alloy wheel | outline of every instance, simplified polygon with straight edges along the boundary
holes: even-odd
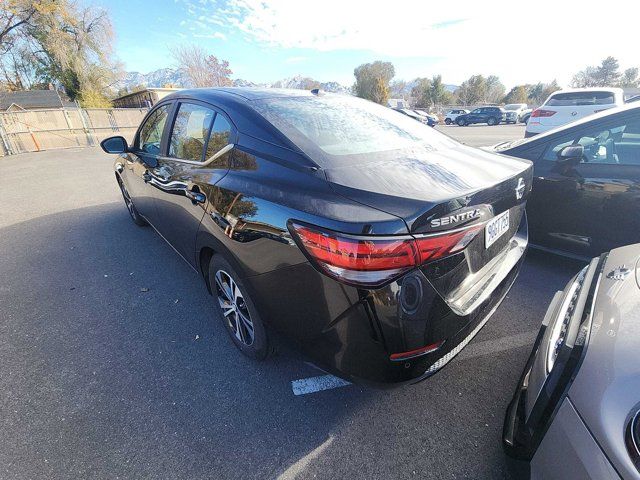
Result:
[[[248,308],[241,291],[237,284],[233,279],[230,274],[223,270],[218,270],[215,275],[215,279],[217,296],[222,312],[225,321],[236,338],[245,345],[250,346],[254,343],[254,326]]]

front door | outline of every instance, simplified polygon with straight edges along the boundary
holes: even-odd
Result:
[[[583,256],[594,256],[616,247],[640,241],[640,118],[621,114],[604,123],[573,129],[551,141],[541,158],[536,162],[533,192],[528,208],[532,243],[568,251]],[[580,163],[566,164],[557,161],[558,152],[566,145],[583,145],[585,153]]]
[[[217,183],[228,171],[228,155],[219,155],[220,150],[228,146],[231,126],[225,117],[206,105],[193,102],[181,101],[178,105],[167,143],[166,154],[159,157],[157,166],[150,171],[155,189],[157,218],[155,225],[160,234],[192,265],[197,266],[195,247],[196,237],[199,225],[206,211],[208,186]]]
[[[163,134],[173,104],[168,103],[158,107],[149,114],[140,128],[130,152],[126,154],[126,159],[124,167],[125,188],[132,199],[139,213],[152,223],[155,222],[154,190],[149,183],[150,178],[149,171],[157,162],[159,155],[160,157]]]

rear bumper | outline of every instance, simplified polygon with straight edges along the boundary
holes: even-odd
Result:
[[[526,219],[523,214],[519,228],[504,250],[512,249],[516,254],[476,280],[480,286],[473,293],[481,301],[458,315],[437,291],[421,269],[416,269],[391,284],[377,290],[363,289],[346,286],[319,273],[307,263],[248,278],[251,293],[269,326],[281,332],[310,359],[328,371],[353,381],[377,384],[396,384],[417,382],[435,374],[466,346],[490,318],[508,292],[516,278],[523,260],[528,237]],[[440,344],[437,350],[407,359],[393,361],[390,355],[410,351],[432,344]],[[460,301],[472,300],[462,295]]]

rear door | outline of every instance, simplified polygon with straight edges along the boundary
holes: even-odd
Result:
[[[528,204],[530,231],[532,243],[566,251],[583,256],[591,257],[619,246],[640,241],[640,114],[625,112],[605,120],[580,126],[550,138],[541,158],[536,161],[533,193]],[[557,161],[557,154],[564,146],[582,144],[586,152],[579,164],[563,165]]]
[[[540,109],[549,112],[542,116],[537,117],[536,120],[544,127],[551,128],[569,123],[597,112],[616,106],[616,101],[614,92],[608,91],[588,91],[584,92],[560,92],[551,95]]]
[[[229,170],[229,157],[227,153],[231,148],[231,124],[227,117],[210,105],[190,100],[180,100],[168,136],[165,155],[159,157],[157,167],[151,171],[156,194],[156,208],[158,216],[156,227],[162,236],[192,265],[196,266],[195,249],[196,234],[205,212],[208,201],[206,194],[209,185],[215,185]]]

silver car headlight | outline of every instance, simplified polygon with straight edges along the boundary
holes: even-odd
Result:
[[[566,289],[566,293],[563,299],[550,335],[547,347],[546,370],[547,374],[552,370],[557,356],[565,342],[570,322],[575,312],[577,302],[584,283],[588,266],[586,266],[577,274],[570,286]]]

